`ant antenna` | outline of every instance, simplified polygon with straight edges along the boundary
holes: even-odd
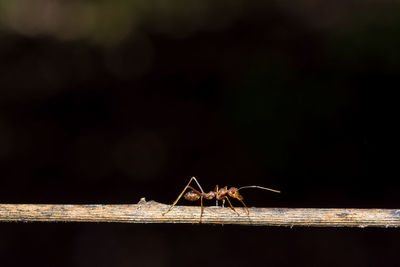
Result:
[[[281,193],[281,191],[268,188],[254,185],[250,185],[252,186],[244,186],[239,188],[238,190],[240,190],[246,188],[257,188],[270,191],[277,193]]]

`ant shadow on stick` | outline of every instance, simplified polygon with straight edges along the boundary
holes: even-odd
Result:
[[[280,191],[272,189],[254,185],[249,186],[245,186],[238,188],[232,187],[228,189],[227,186],[219,188],[217,184],[214,190],[207,193],[205,193],[201,186],[195,177],[192,177],[188,183],[178,197],[169,208],[166,212],[162,213],[163,217],[167,213],[173,208],[183,195],[186,200],[192,201],[196,201],[200,199],[201,207],[200,220],[199,222],[201,223],[204,208],[203,205],[203,198],[209,200],[216,199],[216,206],[218,206],[218,201],[222,200],[222,207],[224,207],[225,199],[229,204],[231,209],[239,216],[239,214],[232,205],[229,197],[237,199],[242,203],[245,208],[248,216],[250,214],[248,209],[243,200],[243,196],[239,194],[239,190],[247,188],[257,188],[274,192],[280,193]],[[200,190],[199,191],[189,185],[193,182],[191,181],[195,181]],[[184,194],[187,189],[191,189],[192,190]]]

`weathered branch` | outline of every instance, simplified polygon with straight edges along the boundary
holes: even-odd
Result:
[[[169,206],[152,201],[147,202],[143,198],[138,204],[126,205],[59,205],[37,204],[0,204],[0,221],[7,222],[31,222],[35,221],[50,222],[110,222],[133,223],[190,223],[194,224],[199,223],[200,215],[200,207],[194,206],[176,206],[168,213],[163,216],[162,213],[166,211]],[[201,223],[214,224],[229,224],[279,226],[345,227],[400,227],[400,209],[323,209],[301,208],[249,208],[251,214],[247,215],[243,208],[235,208],[240,214],[240,217],[229,208],[215,207],[205,207]]]

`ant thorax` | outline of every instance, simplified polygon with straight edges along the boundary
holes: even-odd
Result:
[[[215,196],[216,198],[216,192],[212,191],[208,192],[210,193],[204,193],[203,196],[204,198],[210,200],[214,198]]]
[[[216,193],[216,198],[217,200],[221,200],[225,197],[228,192],[229,191],[225,188],[220,188]]]

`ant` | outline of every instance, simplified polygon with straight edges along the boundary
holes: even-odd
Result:
[[[191,191],[187,192],[184,196],[185,199],[191,201],[196,201],[200,198],[201,203],[201,207],[200,222],[203,214],[203,198],[210,200],[214,198],[216,199],[216,206],[218,206],[218,201],[222,199],[222,207],[224,207],[225,200],[227,200],[231,208],[239,217],[239,213],[233,207],[229,198],[230,197],[238,199],[243,205],[246,209],[247,215],[249,215],[249,211],[243,200],[243,197],[239,194],[239,190],[246,188],[257,188],[274,192],[280,193],[280,191],[272,189],[254,185],[249,186],[245,186],[238,188],[232,187],[228,189],[227,186],[219,188],[217,184],[214,190],[207,193],[204,192],[201,186],[195,177],[192,177],[188,183],[178,197],[169,208],[166,212],[162,213],[163,216],[171,210],[176,204],[180,199],[188,187]],[[195,189],[190,185],[193,180],[195,181],[199,188],[200,188],[201,192]]]

